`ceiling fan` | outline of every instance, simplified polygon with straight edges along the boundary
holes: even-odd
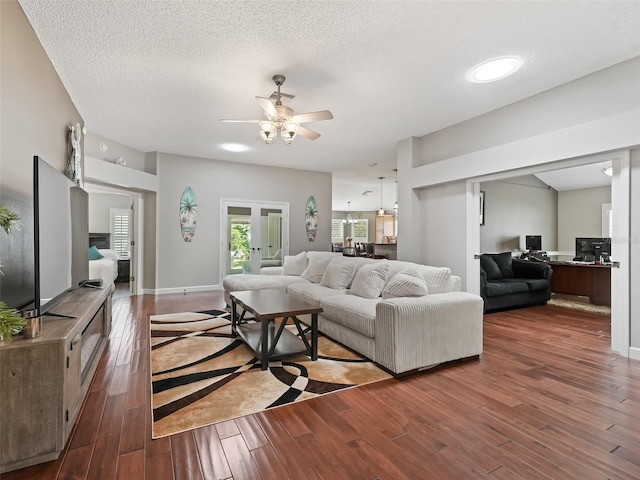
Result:
[[[221,119],[220,122],[229,122],[258,123],[260,127],[260,136],[264,142],[268,145],[272,144],[279,133],[285,144],[290,145],[293,141],[295,137],[299,135],[310,140],[314,140],[321,136],[320,134],[302,126],[301,123],[333,119],[333,115],[330,111],[325,110],[294,115],[293,109],[288,106],[282,104],[282,96],[293,98],[292,96],[280,93],[280,87],[285,81],[285,75],[273,75],[273,80],[277,86],[277,90],[272,97],[275,95],[275,103],[269,98],[256,96],[255,98],[263,109],[267,120],[245,120]]]

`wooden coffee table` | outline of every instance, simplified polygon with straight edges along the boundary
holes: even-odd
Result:
[[[279,289],[263,289],[234,292],[230,293],[232,304],[232,329],[255,353],[260,360],[262,370],[267,370],[269,360],[278,359],[288,356],[300,354],[310,355],[312,361],[317,361],[317,352],[318,334],[317,321],[318,313],[322,313],[322,308],[301,300],[296,299]],[[299,337],[284,327],[290,318],[298,330]],[[296,315],[311,314],[311,327],[305,325]],[[256,323],[247,323],[245,316],[248,311],[255,317]],[[311,331],[311,343],[307,340],[306,334]],[[274,319],[282,317],[282,321],[278,326]],[[238,304],[243,310],[242,314],[238,315]]]

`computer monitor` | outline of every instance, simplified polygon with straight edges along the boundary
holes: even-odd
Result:
[[[538,251],[542,250],[541,235],[526,235],[525,240],[525,249],[531,251]]]
[[[611,239],[603,237],[599,238],[595,237],[576,237],[576,258],[579,258],[585,261],[593,261],[598,260],[602,257],[607,263],[611,254]]]

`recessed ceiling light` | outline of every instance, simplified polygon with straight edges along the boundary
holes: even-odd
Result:
[[[372,191],[371,190],[367,190],[363,192],[362,195],[366,196],[372,194]]]
[[[475,83],[486,83],[502,79],[516,72],[523,65],[523,58],[516,56],[506,56],[489,60],[481,63],[472,68],[467,75],[468,80]]]
[[[248,150],[250,148],[246,145],[237,143],[226,143],[221,145],[221,148],[227,151],[232,152],[243,152]]]

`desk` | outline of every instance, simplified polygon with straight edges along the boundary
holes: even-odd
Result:
[[[579,264],[568,262],[560,262],[552,261],[546,263],[550,264],[553,270],[551,288],[551,292],[585,296],[589,297],[591,304],[611,306],[611,265]]]

